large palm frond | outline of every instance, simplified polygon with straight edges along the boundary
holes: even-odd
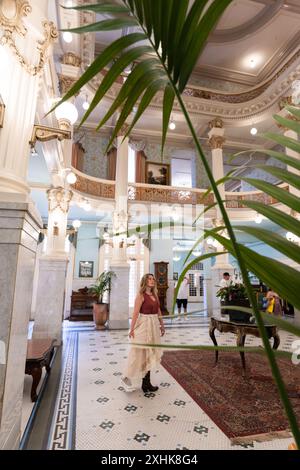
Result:
[[[99,124],[100,127],[117,111],[118,118],[111,137],[111,143],[127,119],[130,121],[133,109],[137,105],[137,111],[126,134],[127,135],[149,105],[157,93],[162,93],[163,106],[162,129],[162,149],[165,142],[168,126],[175,98],[182,112],[193,139],[195,147],[206,171],[229,238],[225,237],[216,231],[213,235],[238,261],[251,304],[276,383],[298,446],[300,449],[300,434],[296,418],[290,403],[272,350],[267,337],[263,320],[258,308],[256,298],[250,283],[248,271],[257,272],[261,278],[271,280],[267,273],[268,269],[267,260],[237,243],[235,232],[231,224],[209,164],[204,155],[183,100],[181,96],[208,37],[231,0],[194,0],[191,6],[189,0],[123,0],[118,4],[111,0],[106,0],[97,4],[75,7],[76,10],[89,10],[97,14],[107,14],[109,18],[70,31],[81,33],[114,30],[119,30],[126,27],[134,28],[129,34],[114,41],[91,64],[78,81],[62,99],[63,102],[76,94],[80,89],[105,68],[106,72],[96,91],[91,104],[84,116],[81,123],[85,121],[117,79],[133,63],[133,67],[112,105]],[[289,266],[283,267],[278,261],[271,264],[274,279],[271,285],[286,297],[295,300],[295,305],[299,306],[299,302],[292,293],[299,274]],[[297,198],[283,190],[255,180],[252,184],[294,210],[299,211]],[[285,216],[285,224],[291,226],[298,233],[299,228],[288,214],[284,214],[276,209],[248,201],[246,205],[256,204],[256,210],[277,221]],[[283,240],[276,238],[273,243],[286,255],[291,254],[291,246]],[[299,152],[297,142],[286,138],[283,144]],[[284,179],[296,187],[298,186],[295,176],[285,172]],[[257,237],[270,242],[269,235],[261,231],[256,231]],[[277,136],[268,135],[276,142],[283,143]],[[291,259],[298,260],[299,255],[298,250]],[[284,288],[279,286],[280,278]]]

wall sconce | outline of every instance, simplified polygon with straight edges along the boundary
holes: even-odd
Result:
[[[0,94],[0,128],[4,127],[3,126],[4,121],[5,105],[1,96]]]

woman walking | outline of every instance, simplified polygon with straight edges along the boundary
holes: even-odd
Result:
[[[162,353],[159,348],[137,347],[134,343],[145,344],[160,344],[160,336],[165,335],[165,330],[160,309],[155,277],[151,274],[145,274],[141,280],[139,293],[136,298],[135,303],[129,336],[131,340],[131,346],[122,380],[123,384],[128,391],[137,388],[137,383],[142,383],[142,389],[144,393],[157,391],[158,387],[152,385],[150,379],[150,371],[160,363]]]

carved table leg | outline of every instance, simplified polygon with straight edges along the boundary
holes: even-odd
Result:
[[[238,332],[237,339],[237,346],[240,347],[244,347],[246,335],[245,335],[240,332]],[[246,367],[245,356],[244,352],[242,351],[240,351],[241,360],[242,360],[243,371],[245,372]]]
[[[38,401],[37,400],[37,392],[36,394],[37,387],[40,381],[42,373],[42,369],[39,365],[31,369],[31,374],[33,378],[33,381],[31,391],[31,398],[32,402]]]
[[[215,346],[218,346],[215,336],[214,332],[215,332],[216,327],[211,325],[209,331],[209,335],[213,342]],[[215,353],[215,364],[217,364],[218,360],[218,350],[216,350]]]
[[[278,334],[276,334],[278,333],[274,334],[273,339],[274,337],[273,349],[275,350],[279,347],[280,343],[280,338]]]

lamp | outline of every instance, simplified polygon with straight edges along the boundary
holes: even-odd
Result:
[[[80,227],[81,225],[81,221],[77,219],[75,219],[72,223],[73,228],[74,226],[75,231],[77,231]]]
[[[75,184],[77,180],[77,177],[75,173],[71,171],[70,171],[67,176],[66,178],[68,183],[71,184]]]
[[[4,127],[3,126],[4,121],[5,105],[1,96],[0,94],[0,128]]]
[[[78,117],[78,113],[77,109],[73,103],[66,101],[61,104],[55,109],[55,115],[59,123],[61,129],[62,128],[68,127],[73,124],[77,121]]]

